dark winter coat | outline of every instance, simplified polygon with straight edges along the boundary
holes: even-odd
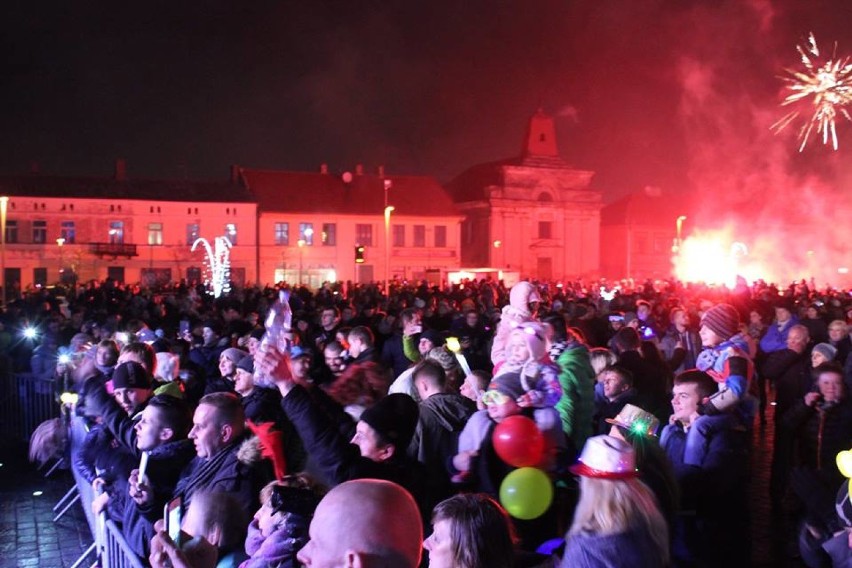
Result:
[[[477,409],[471,400],[457,394],[445,393],[433,395],[419,404],[420,415],[413,439],[408,449],[408,454],[426,467],[427,474],[426,481],[429,502],[433,505],[452,495],[452,486],[445,464],[457,453],[459,436],[469,418]]]
[[[807,352],[799,353],[786,348],[770,354],[764,362],[762,371],[765,377],[774,381],[776,392],[776,423],[781,424],[785,413],[804,397],[814,384],[811,373],[811,362]]]
[[[835,477],[838,484],[842,479],[836,467],[836,456],[840,451],[848,449],[852,443],[852,403],[848,398],[834,405],[819,404],[815,407],[805,405],[803,399],[796,403],[784,417],[784,427],[796,436],[799,453],[799,464],[808,468],[820,470]]]
[[[281,396],[277,390],[258,387],[255,387],[249,395],[241,398],[246,418],[256,424],[271,422],[275,423],[278,430],[282,432],[282,442],[287,472],[294,473],[304,469],[307,457],[302,443],[292,423],[288,420],[281,407]]]
[[[602,536],[591,534],[577,534],[569,536],[560,568],[633,568],[637,567],[648,568],[664,568],[664,561],[649,535],[645,529],[635,529],[630,531],[611,535]]]

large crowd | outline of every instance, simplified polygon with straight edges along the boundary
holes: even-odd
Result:
[[[750,565],[749,491],[767,491],[774,511],[786,511],[799,521],[799,552],[808,566],[845,566],[852,562],[852,508],[846,476],[852,474],[852,420],[851,295],[801,280],[786,287],[740,281],[734,289],[669,281],[519,282],[509,289],[489,279],[448,286],[395,282],[387,292],[379,285],[327,284],[318,290],[296,287],[239,288],[215,299],[201,286],[178,284],[157,291],[105,281],[74,287],[32,290],[9,304],[0,318],[0,353],[7,353],[15,371],[54,379],[58,390],[79,394],[67,408],[88,430],[74,464],[99,495],[91,506],[117,523],[134,553],[154,566],[351,566],[500,568],[515,566],[626,567]],[[763,427],[773,411],[775,431],[770,488],[751,487],[749,467],[753,428]],[[287,314],[285,332],[274,338],[265,327],[270,312]],[[34,433],[32,455],[45,456],[48,432]],[[283,311],[280,289],[290,292]]]

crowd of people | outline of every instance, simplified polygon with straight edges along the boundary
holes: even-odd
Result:
[[[10,354],[15,370],[55,378],[59,389],[80,393],[73,411],[89,430],[74,464],[99,494],[92,506],[118,524],[134,553],[156,566],[417,566],[482,568],[509,566],[747,566],[751,560],[749,508],[750,472],[751,432],[774,413],[775,438],[769,495],[773,508],[790,512],[801,521],[800,553],[809,566],[842,566],[852,558],[852,513],[847,482],[834,457],[852,446],[851,295],[803,281],[781,288],[763,283],[726,288],[670,282],[518,283],[511,288],[486,280],[443,287],[395,282],[387,294],[377,285],[328,284],[317,290],[289,289],[287,341],[270,341],[263,325],[281,287],[235,289],[227,297],[213,298],[201,287],[182,284],[155,291],[105,281],[73,289],[35,290],[9,305],[0,318],[0,351]],[[520,514],[506,502],[505,487],[518,471],[532,467],[545,474],[552,496],[535,515]],[[515,464],[502,447],[522,416],[542,447],[532,463]],[[164,508],[182,511],[179,531],[164,522]]]

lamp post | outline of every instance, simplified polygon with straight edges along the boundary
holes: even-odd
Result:
[[[299,263],[298,282],[300,286],[302,284],[303,258],[303,249],[306,243],[306,239],[300,239],[296,242],[299,248]]]
[[[681,214],[676,220],[676,226],[675,253],[679,255],[682,243],[682,226],[683,222],[687,219],[687,216]]]
[[[60,237],[56,239],[56,243],[58,247],[59,267],[59,280],[61,284],[63,281],[64,266],[63,247],[66,241],[64,237]]]
[[[0,196],[0,286],[2,286],[2,296],[0,296],[0,305],[5,305],[7,296],[5,255],[6,251],[6,223],[7,209],[9,198],[8,196]]]
[[[385,293],[390,297],[389,286],[390,262],[390,223],[391,213],[395,210],[394,206],[385,206],[384,210],[385,228]]]

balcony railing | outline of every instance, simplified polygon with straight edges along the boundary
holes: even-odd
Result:
[[[123,256],[130,258],[138,255],[137,250],[137,245],[133,244],[119,243],[90,243],[90,253],[101,257],[108,256],[116,257]]]

